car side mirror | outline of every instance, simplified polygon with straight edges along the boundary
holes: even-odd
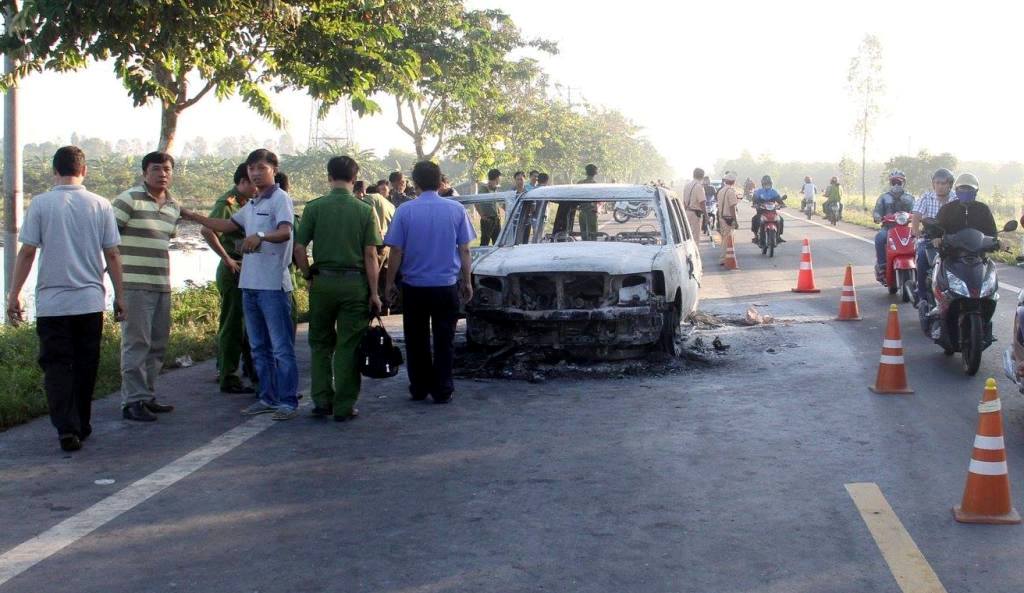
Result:
[[[1007,233],[1012,232],[1018,229],[1018,222],[1015,220],[1009,220],[1004,226],[1002,232]]]

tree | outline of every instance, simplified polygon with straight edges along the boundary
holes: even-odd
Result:
[[[883,185],[888,185],[888,174],[895,169],[903,171],[907,176],[906,186],[908,191],[920,195],[923,191],[931,190],[931,178],[934,172],[940,168],[945,168],[952,171],[957,169],[958,160],[954,155],[947,153],[932,155],[925,150],[921,150],[916,156],[895,156],[885,163],[881,176]]]
[[[396,101],[398,127],[411,139],[418,159],[432,158],[445,148],[450,135],[462,134],[461,150],[473,145],[501,140],[497,138],[472,141],[465,132],[475,124],[477,130],[487,135],[492,130],[479,130],[484,123],[500,123],[509,107],[502,90],[521,81],[526,65],[535,65],[529,60],[509,60],[510,53],[527,47],[554,53],[554,45],[546,41],[525,39],[509,15],[497,10],[464,11],[460,0],[436,0],[421,7],[421,18],[405,24],[397,47],[417,55],[421,66],[419,77],[410,85],[390,89]]]
[[[880,111],[879,101],[886,88],[882,74],[883,59],[881,41],[874,35],[866,34],[858,49],[858,54],[851,58],[847,80],[858,114],[854,127],[854,134],[861,140],[862,164],[861,169],[862,207],[866,208],[866,160],[867,144],[873,130],[874,123]]]
[[[416,17],[412,1],[370,2],[363,0],[162,0],[158,2],[111,2],[107,0],[38,0],[27,4],[17,17],[18,35],[5,35],[0,42],[0,49],[20,48],[29,55],[16,76],[42,70],[66,71],[83,67],[89,59],[113,60],[115,71],[137,106],[156,101],[161,105],[159,150],[172,151],[180,115],[211,93],[221,100],[238,94],[250,107],[278,128],[285,122],[273,106],[267,89],[303,88],[324,101],[325,109],[348,95],[361,113],[377,108],[367,97],[385,83],[411,78],[415,56],[391,51],[389,46],[400,34],[395,22]]]

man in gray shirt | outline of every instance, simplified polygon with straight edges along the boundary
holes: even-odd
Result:
[[[293,289],[288,267],[292,260],[294,212],[291,197],[274,182],[279,166],[277,156],[269,150],[260,149],[251,153],[246,160],[248,175],[258,194],[228,220],[208,218],[186,209],[182,209],[182,216],[216,232],[244,231],[246,237],[242,243],[243,259],[239,283],[243,296],[243,308],[255,369],[260,382],[259,401],[244,409],[243,414],[250,415],[272,413],[273,420],[289,420],[297,415],[298,368],[294,347],[294,332],[291,293]]]
[[[66,451],[78,450],[91,432],[91,405],[98,367],[106,296],[103,278],[105,264],[113,285],[117,320],[123,320],[122,270],[119,252],[119,235],[111,205],[107,200],[86,190],[82,184],[87,171],[84,153],[74,145],[59,148],[52,159],[56,185],[48,192],[35,196],[30,203],[19,239],[23,245],[17,257],[13,282],[7,299],[6,316],[13,325],[25,320],[20,294],[39,251],[40,261],[36,290],[36,327],[40,342],[39,363],[44,373],[44,384],[51,421],[57,430],[61,447]]]

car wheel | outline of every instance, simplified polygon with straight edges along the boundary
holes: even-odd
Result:
[[[680,351],[679,338],[681,335],[681,319],[678,305],[673,304],[669,309],[663,313],[663,325],[659,340],[659,349],[664,352],[672,356],[678,356]]]

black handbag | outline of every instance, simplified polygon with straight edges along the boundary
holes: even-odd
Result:
[[[400,348],[395,345],[384,327],[379,315],[375,317],[376,326],[372,320],[356,352],[357,360],[357,365],[361,374],[366,377],[379,379],[393,377],[398,374],[400,366],[405,362]]]

